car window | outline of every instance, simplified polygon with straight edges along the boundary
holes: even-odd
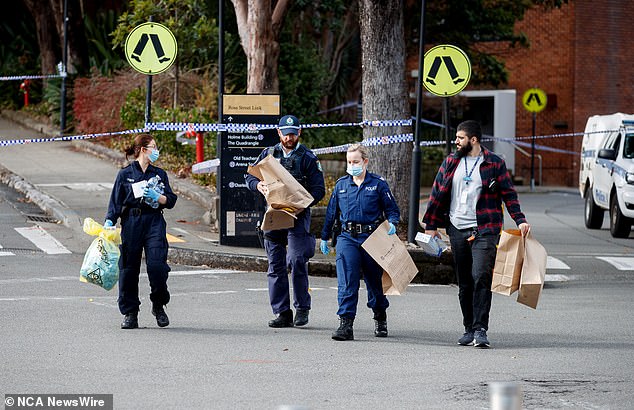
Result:
[[[634,134],[630,134],[625,136],[624,143],[623,157],[626,158],[634,158]]]
[[[609,148],[613,149],[617,155],[619,151],[621,138],[621,134],[619,133],[613,143]]]
[[[603,148],[609,149],[613,149],[615,139],[617,135],[616,133],[611,133],[607,138],[604,144]]]

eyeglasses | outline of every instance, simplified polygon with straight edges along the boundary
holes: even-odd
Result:
[[[150,149],[155,149],[159,150],[157,146],[155,145],[149,145],[143,148]]]

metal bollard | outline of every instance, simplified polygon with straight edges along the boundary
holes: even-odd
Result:
[[[489,385],[490,407],[491,410],[521,410],[522,408],[523,398],[521,386],[514,382],[490,382]]]

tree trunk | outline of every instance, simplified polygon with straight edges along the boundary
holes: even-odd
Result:
[[[24,0],[25,5],[35,20],[38,44],[40,52],[41,64],[41,74],[46,75],[56,73],[56,65],[61,59],[61,51],[59,47],[59,37],[55,25],[54,14],[48,2],[42,2],[38,0]]]
[[[87,43],[80,2],[79,0],[67,0],[67,14],[68,22],[67,26],[68,38],[68,54],[67,71],[72,74],[77,73],[86,73],[89,65]],[[60,41],[60,47],[61,53],[63,53],[64,41],[63,18],[63,6],[64,0],[50,0],[50,4],[55,21],[55,25]]]
[[[406,60],[403,19],[403,5],[401,0],[359,0],[360,12],[360,27],[362,47],[362,71],[363,120],[378,120],[382,119],[397,120],[411,118],[405,77],[406,71],[405,60]],[[408,202],[410,189],[412,148],[411,142],[370,147],[370,171],[383,176],[387,180],[400,208],[402,226],[406,226],[408,217]],[[411,127],[365,127],[364,132],[364,140],[368,138],[395,135],[411,131]]]
[[[232,0],[235,9],[241,43],[247,59],[247,93],[267,93],[272,94],[279,93],[279,81],[278,70],[280,49],[278,40],[282,21],[289,7],[289,0],[281,0],[277,1],[269,0]]]

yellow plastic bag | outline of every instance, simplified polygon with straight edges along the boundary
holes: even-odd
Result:
[[[108,229],[96,222],[91,218],[85,218],[83,226],[83,231],[92,236],[98,236],[89,247],[85,255],[80,271],[80,281],[87,283],[93,283],[107,290],[111,290],[118,281],[119,273],[119,267],[118,263],[120,255],[119,245],[121,244],[120,228],[114,229]]]

